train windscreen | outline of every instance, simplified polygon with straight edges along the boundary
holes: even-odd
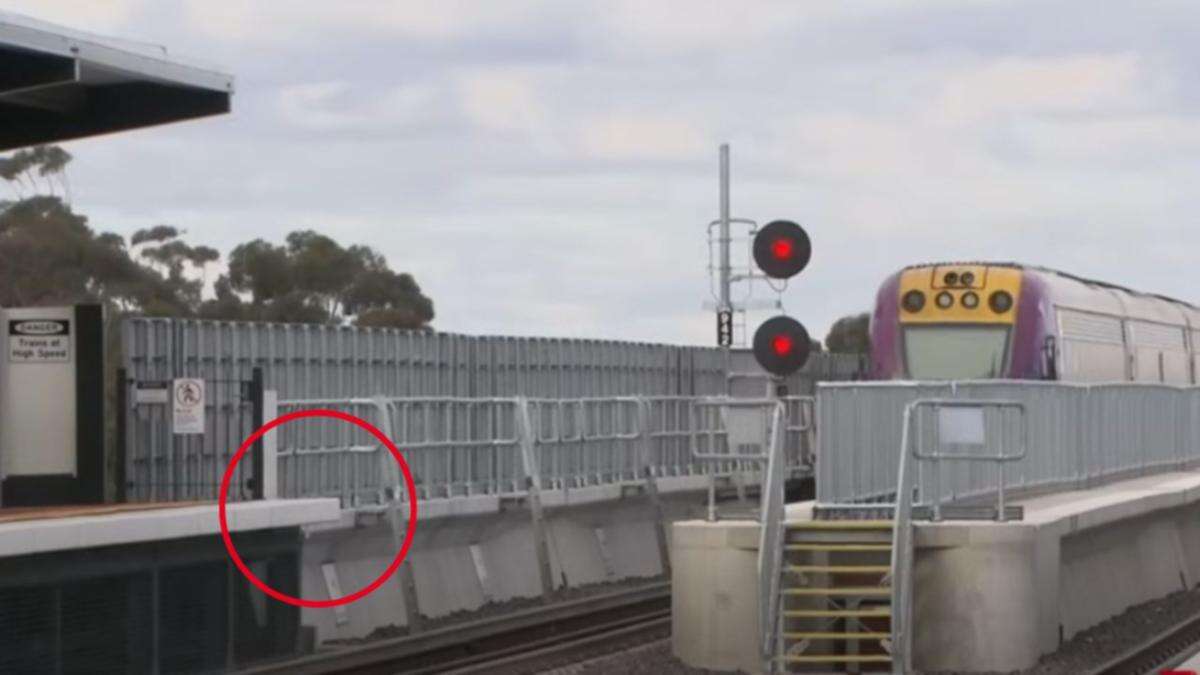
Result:
[[[940,380],[994,378],[1001,376],[1004,368],[1009,329],[1003,326],[950,326],[941,325],[937,326],[906,326],[904,335],[906,368],[909,378],[921,380]]]

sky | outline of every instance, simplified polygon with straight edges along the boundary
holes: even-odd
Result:
[[[79,29],[166,45],[171,53],[217,65],[237,78],[231,115],[70,143],[73,204],[100,230],[125,234],[164,222],[184,228],[189,242],[228,249],[255,236],[279,243],[293,229],[310,228],[382,251],[395,269],[411,272],[436,305],[435,329],[474,334],[567,336],[714,345],[706,228],[718,215],[718,145],[732,144],[733,215],[762,223],[781,218],[800,222],[813,238],[813,261],[782,293],[783,306],[820,339],[838,316],[869,310],[883,277],[905,265],[938,260],[1016,260],[1200,302],[1195,266],[1200,236],[1200,5],[1190,2],[871,0],[832,3],[644,0],[568,1],[198,0],[0,0],[0,8]],[[761,284],[752,297],[774,297]]]

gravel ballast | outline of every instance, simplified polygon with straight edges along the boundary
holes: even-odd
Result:
[[[616,673],[623,675],[715,675],[727,672],[693,668],[685,665],[673,656],[669,639],[654,642],[625,651],[546,671],[542,671],[541,675],[610,675]]]
[[[1188,619],[1200,613],[1200,589],[1194,588],[1132,607],[1121,614],[1079,633],[1066,642],[1055,652],[1044,657],[1034,667],[1021,671],[1021,675],[1056,675],[1087,672],[1104,664]],[[952,673],[937,673],[929,675],[956,675]]]

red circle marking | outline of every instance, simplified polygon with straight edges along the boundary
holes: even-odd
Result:
[[[266,423],[247,438],[235,453],[227,467],[221,482],[218,505],[219,524],[224,545],[231,559],[242,574],[256,587],[270,597],[293,606],[315,608],[326,608],[349,604],[365,597],[382,586],[401,565],[409,552],[415,532],[418,513],[415,484],[410,469],[394,443],[373,425],[356,416],[335,410],[313,409],[288,413]],[[333,418],[354,424],[372,434],[389,450],[401,469],[410,498],[408,520],[405,539],[391,564],[370,584],[351,594],[327,600],[311,600],[292,596],[274,589],[254,575],[241,558],[232,542],[227,522],[226,509],[227,496],[234,470],[249,448],[269,431],[287,422],[310,417]]]

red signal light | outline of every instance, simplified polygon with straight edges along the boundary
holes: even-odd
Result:
[[[792,221],[776,220],[757,230],[752,246],[753,260],[767,277],[778,279],[787,279],[797,274],[807,266],[811,256],[811,242],[806,232],[798,225]]]
[[[753,353],[760,366],[769,373],[779,376],[787,376],[801,368],[807,360],[812,346],[808,333],[800,323],[791,317],[781,315],[772,318],[763,323],[754,334],[753,343]]]
[[[795,246],[791,239],[781,237],[774,240],[771,245],[771,251],[773,256],[778,260],[784,261],[790,259],[794,253]]]
[[[794,343],[791,337],[787,335],[776,335],[772,341],[772,347],[776,355],[783,357],[787,355],[792,351]]]

